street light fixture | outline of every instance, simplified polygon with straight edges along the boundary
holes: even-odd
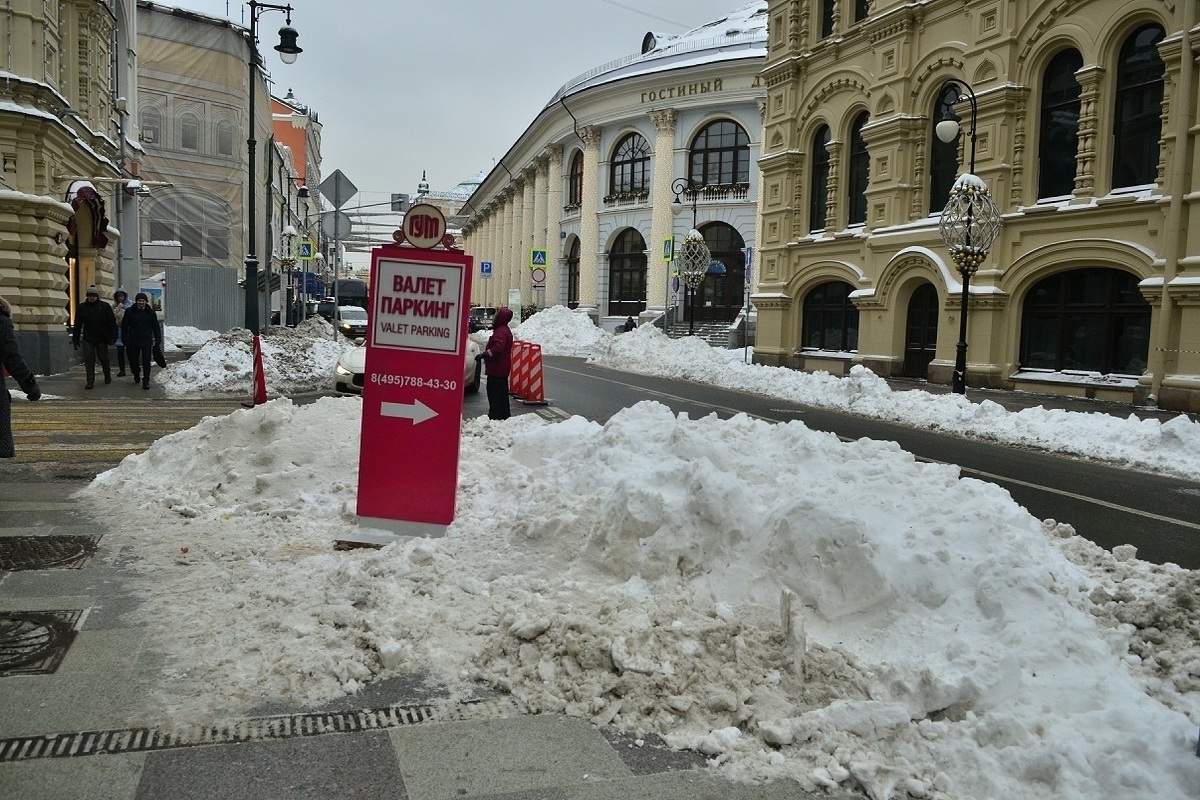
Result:
[[[986,183],[975,174],[977,114],[976,95],[967,82],[950,82],[958,96],[948,105],[952,106],[962,99],[964,89],[970,106],[970,126],[967,133],[970,143],[968,172],[959,176],[952,187],[948,199],[939,219],[939,233],[960,273],[962,282],[959,334],[954,371],[952,377],[952,392],[966,394],[967,321],[970,279],[985,260],[1001,229],[1002,221],[999,210],[991,198]],[[959,120],[948,107],[946,118],[936,123],[935,132],[941,141],[948,144],[958,137],[960,130]]]
[[[256,341],[259,333],[258,284],[258,259],[256,253],[256,232],[254,203],[256,180],[256,140],[255,136],[256,98],[256,74],[261,65],[259,60],[257,26],[259,14],[267,10],[286,12],[286,25],[279,30],[280,43],[274,47],[285,64],[292,64],[302,50],[297,43],[298,32],[291,26],[291,13],[293,9],[290,5],[278,5],[249,0],[250,16],[250,47],[248,92],[249,96],[248,146],[248,195],[247,254],[245,260],[245,285],[246,291],[245,314],[245,325]]]
[[[694,335],[695,299],[697,291],[708,272],[711,260],[711,253],[702,235],[697,228],[697,209],[698,187],[688,178],[679,178],[672,183],[674,198],[671,207],[673,215],[678,216],[685,207],[680,197],[685,192],[691,195],[692,219],[692,226],[684,240],[678,260],[681,276],[689,291],[689,321],[688,336]]]

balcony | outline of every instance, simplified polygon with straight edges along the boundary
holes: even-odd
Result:
[[[638,207],[643,207],[647,205],[649,201],[649,190],[643,190],[641,191],[619,192],[608,195],[603,198],[604,209],[609,210]]]

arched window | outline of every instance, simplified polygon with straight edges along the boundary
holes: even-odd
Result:
[[[609,315],[624,317],[638,314],[645,309],[647,262],[645,241],[638,231],[632,228],[627,228],[618,235],[609,253]]]
[[[639,134],[633,133],[622,138],[615,149],[610,172],[610,194],[634,194],[648,191],[649,183],[650,148],[646,139]]]
[[[1102,268],[1087,268],[1058,273],[1034,285],[1023,302],[1021,355],[1021,366],[1036,369],[1093,371],[1103,374],[1140,375],[1147,366],[1151,308],[1139,292],[1137,276],[1121,270]]]
[[[579,238],[574,238],[570,247],[567,260],[568,285],[567,290],[567,307],[573,309],[578,307],[579,303],[581,245]]]
[[[831,134],[828,126],[821,126],[814,136],[812,144],[811,161],[812,166],[811,173],[809,227],[810,232],[822,230],[826,227],[826,219],[828,204],[827,194],[830,171],[830,155],[827,146],[831,140]]]
[[[834,29],[835,12],[836,0],[821,0],[820,38],[826,38],[832,36]]]
[[[1043,76],[1039,147],[1039,179],[1038,198],[1047,198],[1072,194],[1074,187],[1078,141],[1078,123],[1081,110],[1081,88],[1075,74],[1082,66],[1082,57],[1077,50],[1069,49],[1061,52],[1052,59]]]
[[[188,113],[179,116],[180,134],[180,138],[179,145],[181,149],[196,152],[200,150],[200,120],[196,115]]]
[[[1114,154],[1112,172],[1112,184],[1114,188],[1150,184],[1156,181],[1158,168],[1164,76],[1164,66],[1156,47],[1164,37],[1164,31],[1159,25],[1148,25],[1133,33],[1122,46],[1117,66],[1114,130]]]
[[[233,125],[227,121],[217,122],[216,130],[217,154],[224,156],[232,156],[234,153],[234,138]]]
[[[144,108],[141,113],[140,132],[141,140],[149,144],[160,144],[162,140],[162,118],[159,109],[152,108]]]
[[[806,295],[803,302],[802,337],[801,348],[837,351],[857,351],[859,323],[858,311],[850,299],[851,285],[842,281],[831,281],[817,286]]]
[[[943,88],[934,104],[931,127],[929,133],[929,164],[930,184],[929,213],[940,213],[948,201],[950,191],[957,177],[959,141],[963,135],[961,128],[958,136],[952,142],[944,143],[937,136],[935,130],[936,124],[951,115],[955,102],[961,96],[959,91],[954,84],[947,84]]]
[[[179,241],[182,246],[182,257],[196,263],[213,263],[228,267],[232,212],[226,203],[185,190],[165,188],[154,191],[153,195],[145,200],[141,213],[143,241]]]
[[[862,132],[869,119],[869,113],[863,112],[856,119],[851,129],[848,186],[848,225],[865,224],[867,217],[867,203],[866,192],[869,180],[869,153]]]
[[[568,208],[579,208],[582,202],[583,188],[583,153],[576,150],[571,160],[568,175]]]
[[[740,125],[730,119],[711,123],[702,129],[692,141],[689,156],[689,177],[693,184],[698,187],[719,185],[744,184],[749,183],[750,161],[749,136]]]

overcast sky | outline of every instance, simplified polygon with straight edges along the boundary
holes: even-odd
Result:
[[[272,50],[286,18],[282,11],[260,10],[258,29],[261,53],[275,82],[273,92],[283,97],[291,87],[298,101],[312,107],[323,125],[323,175],[340,169],[360,190],[350,205],[386,202],[392,192],[414,192],[424,169],[433,190],[448,190],[461,181],[494,166],[560,86],[577,75],[612,60],[638,52],[645,32],[682,33],[743,6],[748,0],[466,0],[449,4],[403,0],[292,0],[292,21],[304,51],[293,65],[283,65]],[[249,4],[232,0],[158,0],[248,26]]]

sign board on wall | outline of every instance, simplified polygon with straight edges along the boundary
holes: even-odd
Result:
[[[454,517],[463,395],[463,370],[467,337],[467,309],[474,259],[459,252],[387,246],[372,251],[371,302],[364,381],[357,512],[365,525],[413,535],[441,536]]]

